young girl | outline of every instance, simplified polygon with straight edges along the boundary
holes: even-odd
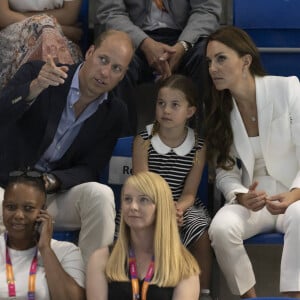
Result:
[[[209,295],[209,290],[211,270],[211,249],[207,231],[210,221],[208,214],[200,200],[195,198],[205,162],[205,147],[204,140],[198,137],[197,131],[187,126],[187,124],[195,114],[196,110],[197,92],[192,80],[182,75],[173,75],[162,82],[159,88],[158,96],[156,106],[156,119],[153,125],[149,125],[135,138],[133,148],[133,174],[143,171],[151,171],[160,174],[168,183],[172,191],[174,201],[177,213],[177,221],[180,231],[182,241],[186,247],[188,247],[197,260],[201,268],[201,299],[211,299]]]

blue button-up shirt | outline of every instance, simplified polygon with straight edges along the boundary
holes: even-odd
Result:
[[[69,93],[68,93],[66,106],[62,114],[56,133],[52,142],[38,161],[35,166],[39,170],[45,172],[51,171],[53,164],[61,158],[69,148],[74,140],[78,134],[85,120],[87,119],[97,111],[99,105],[109,98],[107,93],[102,95],[89,104],[86,108],[80,115],[76,120],[74,105],[80,97],[79,80],[79,72],[81,64],[77,69],[73,77]]]

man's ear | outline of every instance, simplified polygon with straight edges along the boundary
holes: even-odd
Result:
[[[86,60],[90,55],[92,55],[95,50],[95,46],[93,45],[91,45],[86,52],[85,57]]]

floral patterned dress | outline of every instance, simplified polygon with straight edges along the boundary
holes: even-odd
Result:
[[[67,39],[64,35],[59,24],[57,23],[56,19],[45,14],[31,16],[22,21],[10,25],[0,31],[0,91],[13,76],[23,63],[32,60],[46,60],[49,53],[54,58],[55,62],[59,62],[63,64],[72,64],[82,61],[82,55],[79,46]]]

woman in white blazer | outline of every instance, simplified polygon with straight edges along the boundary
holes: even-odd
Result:
[[[206,105],[207,113],[206,130],[207,134],[208,158],[216,164],[216,183],[226,200],[226,205],[219,210],[213,219],[209,232],[218,262],[233,294],[241,295],[241,298],[256,298],[255,279],[251,263],[243,245],[243,240],[259,233],[274,230],[285,233],[284,245],[281,264],[280,290],[284,295],[295,298],[300,298],[300,200],[300,130],[300,85],[297,77],[266,76],[260,61],[258,50],[248,35],[242,30],[232,26],[225,26],[209,36],[206,51],[209,72],[211,79],[211,97]]]

